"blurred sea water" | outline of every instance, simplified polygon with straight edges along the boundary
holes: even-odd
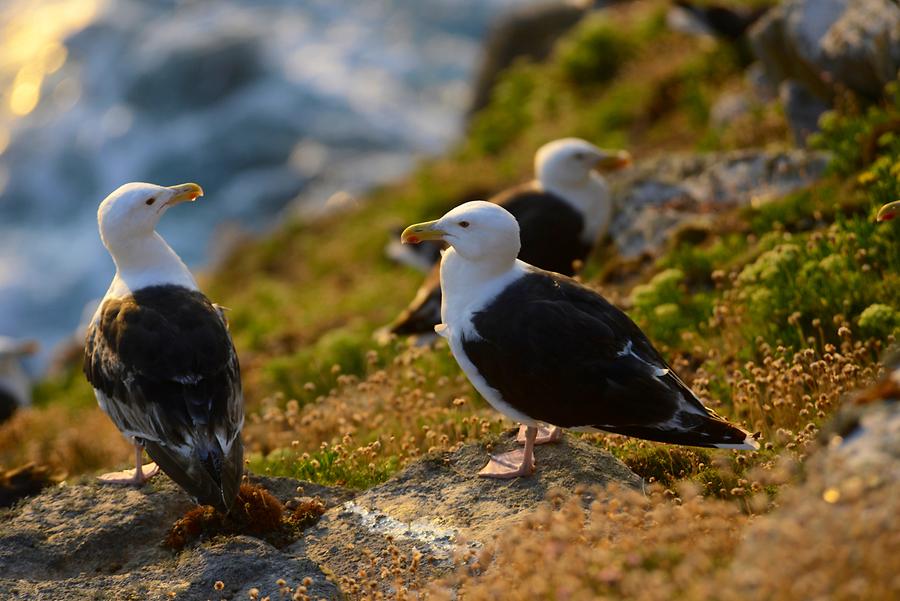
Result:
[[[87,304],[103,295],[115,268],[99,241],[95,218],[97,205],[107,193],[129,180],[169,184],[198,181],[207,195],[197,204],[169,212],[159,230],[192,267],[203,267],[230,227],[255,230],[269,226],[289,207],[322,203],[336,190],[355,192],[408,171],[416,155],[440,152],[458,134],[481,41],[493,18],[517,0],[4,0],[0,10],[0,335],[38,338],[46,349],[76,329]]]

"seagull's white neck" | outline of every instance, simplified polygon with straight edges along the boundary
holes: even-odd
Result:
[[[452,329],[463,328],[468,324],[471,313],[481,309],[514,280],[524,274],[528,266],[519,260],[503,261],[480,260],[474,261],[463,257],[452,247],[443,252],[440,270],[442,294],[441,321]]]
[[[578,182],[564,184],[555,182],[546,178],[539,178],[535,180],[535,185],[540,189],[555,195],[568,204],[583,216],[585,223],[580,239],[586,244],[593,245],[599,237],[606,233],[610,223],[613,211],[612,201],[607,183],[603,177],[592,171],[587,177]]]
[[[153,231],[149,234],[140,235],[127,239],[120,239],[113,241],[103,240],[109,250],[117,269],[116,275],[107,294],[108,297],[122,297],[142,288],[155,285],[177,285],[193,290],[198,290],[197,283],[187,267],[173,250],[157,232]]]

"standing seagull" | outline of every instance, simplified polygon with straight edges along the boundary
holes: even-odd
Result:
[[[140,485],[157,473],[158,466],[200,504],[208,504],[226,513],[233,503],[242,477],[243,449],[240,434],[244,419],[239,364],[221,308],[211,303],[200,291],[189,269],[154,229],[163,213],[171,207],[203,195],[200,186],[191,183],[168,187],[133,182],[117,189],[102,202],[98,211],[99,233],[116,266],[116,276],[92,319],[86,335],[84,371],[94,389],[99,405],[124,435],[135,442],[135,469],[101,476],[101,482]],[[144,472],[142,449],[155,461]]]
[[[747,432],[730,424],[703,405],[664,361],[640,329],[622,312],[597,293],[560,274],[542,270],[516,259],[519,249],[519,227],[512,214],[495,204],[476,200],[457,207],[438,220],[408,227],[400,237],[407,244],[424,240],[444,240],[451,246],[442,257],[440,278],[443,291],[442,322],[435,330],[448,340],[453,355],[479,393],[499,412],[525,425],[525,448],[492,458],[479,475],[504,479],[528,475],[534,471],[533,447],[537,440],[539,422],[580,430],[600,430],[668,443],[717,448],[758,449],[758,444]]]
[[[613,203],[608,184],[597,170],[608,171],[622,168],[630,164],[630,155],[624,151],[605,151],[581,139],[564,137],[544,145],[536,153],[534,163],[536,179],[526,184],[509,189],[492,198],[491,202],[502,206],[514,216],[519,223],[521,243],[520,259],[541,268],[567,275],[574,275],[576,263],[585,260],[596,242],[607,230],[613,215]],[[398,335],[429,334],[440,321],[441,292],[439,270],[436,265],[417,292],[412,302],[388,328],[389,332]]]

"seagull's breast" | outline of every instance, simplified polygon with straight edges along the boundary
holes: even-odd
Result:
[[[503,399],[502,394],[490,385],[469,357],[465,351],[465,341],[481,338],[472,320],[475,314],[488,308],[497,296],[510,285],[528,273],[530,266],[517,260],[510,270],[498,276],[482,281],[451,264],[446,271],[443,264],[441,273],[442,283],[442,324],[438,326],[441,335],[447,338],[451,352],[462,370],[479,393],[497,410],[513,420],[531,425],[535,423],[533,419],[517,411]]]

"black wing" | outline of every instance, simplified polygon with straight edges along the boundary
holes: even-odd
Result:
[[[204,502],[204,491],[194,491],[207,472],[214,482],[207,485],[239,484],[242,465],[242,450],[239,435],[244,420],[239,363],[222,312],[200,293],[176,286],[155,286],[142,289],[127,298],[105,300],[98,317],[87,332],[84,369],[88,380],[97,391],[100,404],[124,435],[135,437],[168,475]]]
[[[533,419],[564,427],[590,427],[659,441],[704,446],[744,443],[747,433],[728,424],[705,408],[668,366],[643,333],[625,314],[596,293],[567,278],[546,272],[536,271],[525,276],[507,288],[484,310],[474,315],[473,324],[480,338],[463,339],[464,351],[490,385],[499,391],[504,401]]]
[[[574,262],[585,260],[591,249],[591,245],[585,243],[582,239],[585,223],[582,215],[560,198],[550,193],[535,189],[531,183],[511,190],[491,200],[507,209],[517,219],[520,229],[521,248],[518,259],[542,269],[572,276],[575,272]]]
[[[441,305],[442,299],[440,283],[440,265],[435,265],[418,290],[414,298],[389,327],[390,332],[399,336],[403,336],[419,334],[430,334],[434,332],[433,327],[441,322]]]

